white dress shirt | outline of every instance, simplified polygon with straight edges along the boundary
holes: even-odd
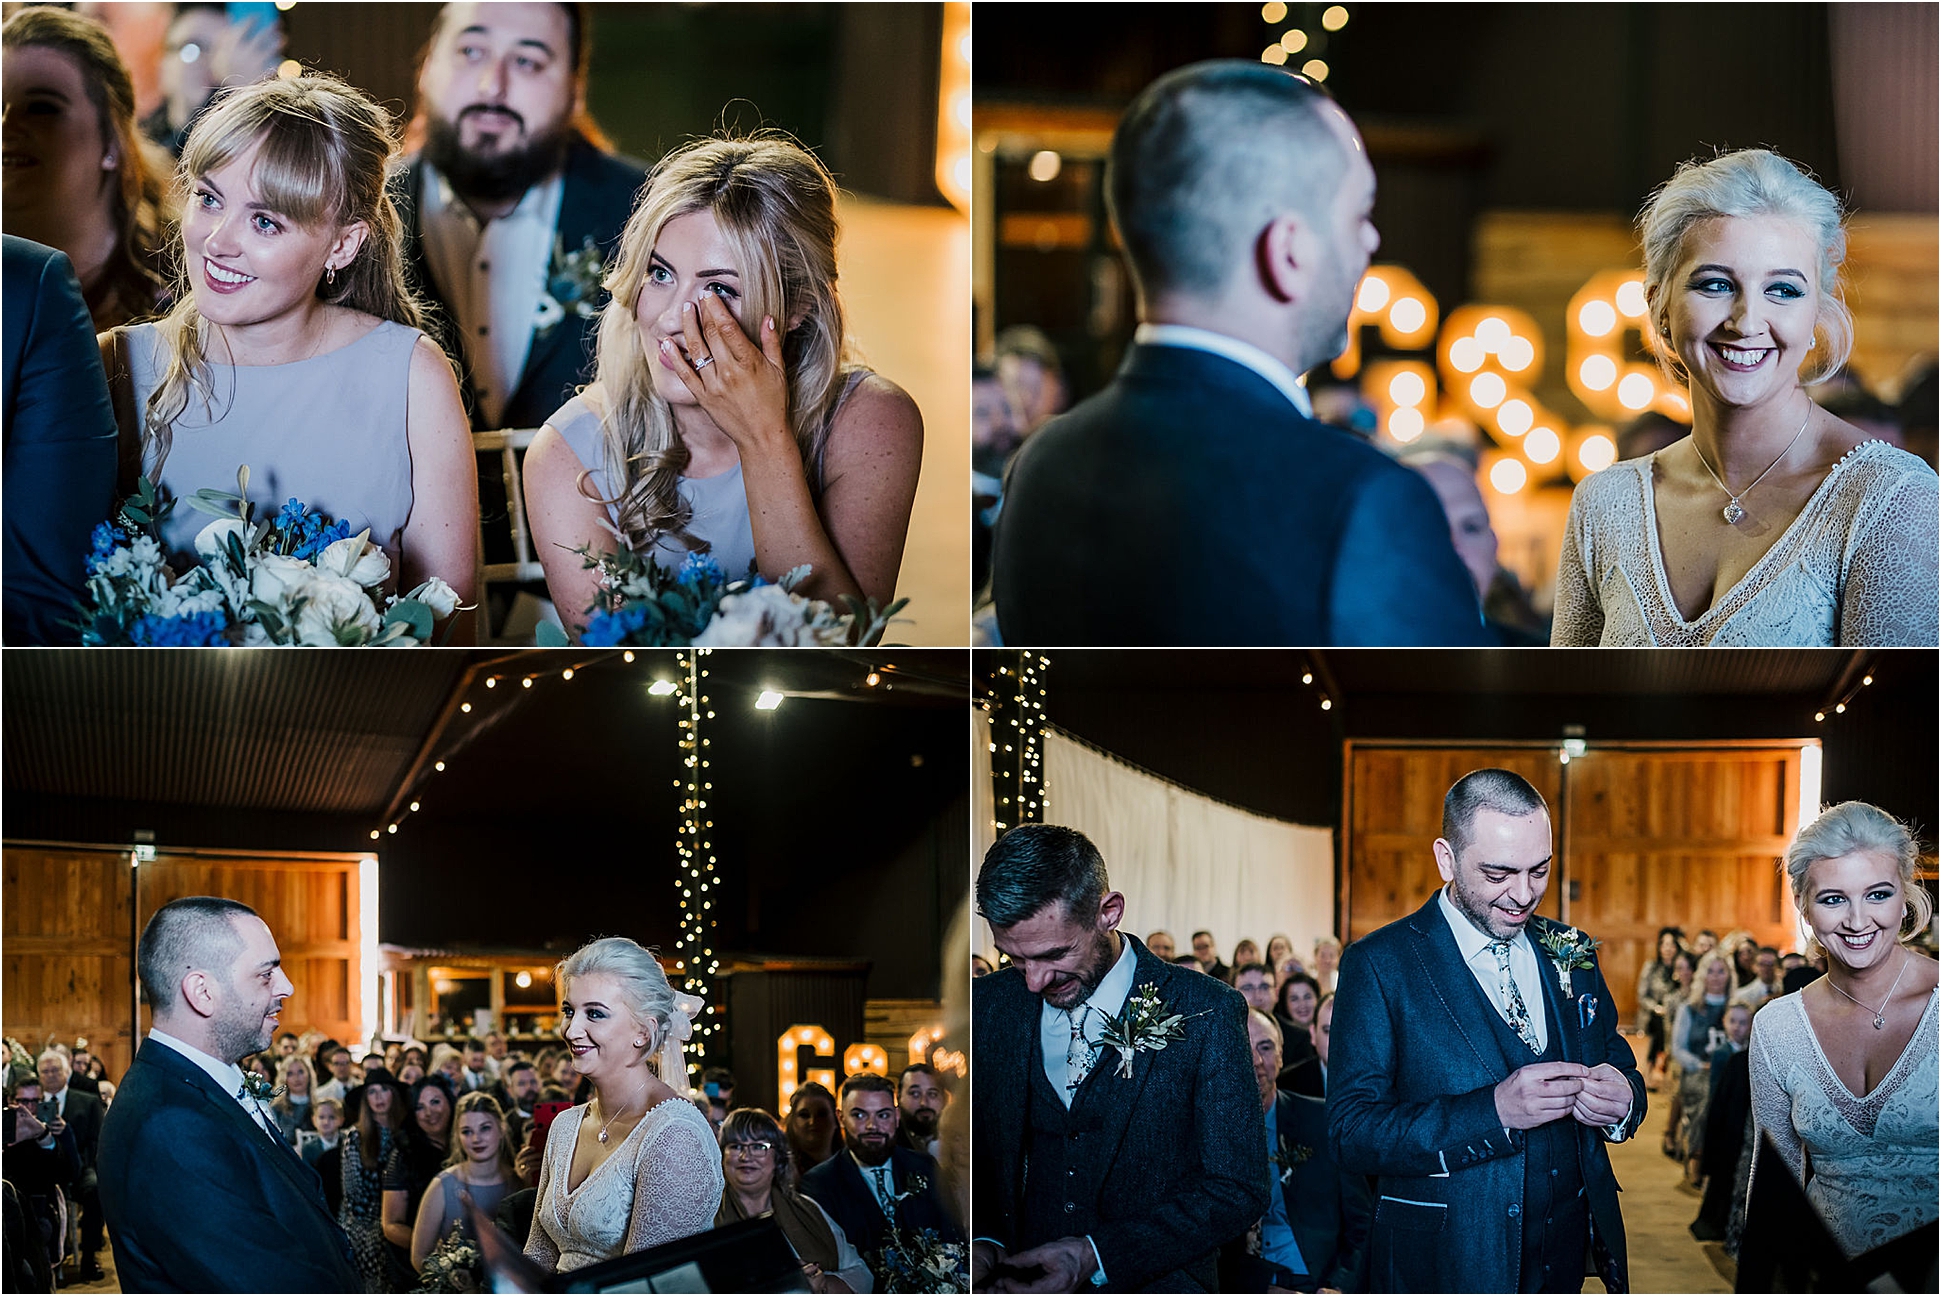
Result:
[[[1475,926],[1452,902],[1446,886],[1439,894],[1441,912],[1448,923],[1466,965],[1506,1023],[1510,1020],[1501,988],[1497,955],[1491,947],[1495,939]],[[1538,978],[1543,974],[1527,931],[1520,932],[1510,944],[1510,972],[1528,1012],[1540,1054],[1548,1045],[1547,1002]]]
[[[1097,1056],[1098,1042],[1106,1024],[1120,1013],[1132,988],[1136,967],[1136,954],[1131,942],[1122,939],[1122,954],[1084,1003],[1068,1011],[1041,1001],[1040,1043],[1044,1070],[1054,1092],[1069,1110],[1078,1084],[1068,1061],[1072,1053],[1072,1024],[1082,1018],[1083,1034],[1093,1056]]]
[[[564,185],[558,173],[529,189],[509,213],[482,223],[437,170],[427,163],[423,169],[424,187],[420,215],[424,247],[432,276],[459,327],[481,410],[492,425],[497,426],[505,405],[519,384],[529,354],[540,301],[547,284]]]
[[[1296,374],[1285,364],[1261,349],[1234,337],[1188,325],[1143,323],[1135,331],[1134,341],[1140,345],[1182,347],[1220,355],[1257,373],[1281,391],[1304,417],[1313,418],[1309,395]]]
[[[156,1028],[151,1028],[148,1037],[181,1054],[206,1072],[224,1092],[236,1100],[247,1114],[277,1141],[281,1142],[280,1135],[274,1134],[274,1120],[261,1103],[245,1091],[242,1070],[237,1064],[223,1062]]]

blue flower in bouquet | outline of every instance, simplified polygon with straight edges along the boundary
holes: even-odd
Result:
[[[146,613],[129,626],[129,641],[138,646],[173,647],[200,647],[223,646],[227,641],[225,635],[227,620],[223,612],[213,611],[170,617]]]
[[[307,508],[297,499],[292,496],[280,510],[272,525],[278,531],[301,533],[307,517],[312,517]]]
[[[688,554],[677,574],[677,583],[691,590],[718,586],[726,581],[719,564],[711,552],[694,551]]]
[[[305,533],[305,537],[293,550],[292,556],[301,560],[312,560],[332,544],[350,537],[352,533],[349,521],[340,520],[326,527],[318,515],[312,514],[312,520],[317,524]]]
[[[86,571],[91,575],[112,558],[116,550],[128,543],[129,537],[127,533],[109,522],[103,521],[94,528],[91,538],[91,550],[85,562]]]
[[[630,636],[639,632],[647,622],[646,608],[636,604],[611,611],[604,609],[592,611],[582,636],[584,646],[600,648],[611,647],[627,642]]]

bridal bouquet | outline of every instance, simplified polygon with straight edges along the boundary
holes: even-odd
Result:
[[[585,546],[575,549],[587,569],[598,569],[601,595],[588,612],[581,642],[590,647],[872,646],[879,643],[894,616],[909,600],[900,598],[886,608],[844,595],[845,612],[792,591],[811,573],[807,565],[797,567],[772,584],[757,576],[729,582],[712,556],[691,552],[677,572],[666,572],[648,556],[626,550],[597,553]],[[538,629],[540,647],[565,646],[565,632],[547,622]]]
[[[204,488],[187,499],[190,506],[215,517],[194,539],[200,563],[179,574],[167,565],[156,531],[175,502],[158,500],[154,484],[144,479],[113,520],[96,526],[85,565],[87,578],[80,608],[82,644],[93,646],[419,645],[430,641],[434,621],[457,610],[457,594],[435,577],[403,596],[382,596],[379,588],[390,575],[390,560],[366,531],[352,536],[347,523],[334,522],[291,498],[273,519],[254,523],[246,494],[250,470],[240,468],[236,495]]]
[[[870,1267],[882,1283],[881,1291],[892,1293],[960,1293],[969,1291],[965,1246],[961,1243],[943,1241],[938,1230],[931,1228],[918,1229],[898,1226],[886,1231],[881,1251],[869,1257]]]

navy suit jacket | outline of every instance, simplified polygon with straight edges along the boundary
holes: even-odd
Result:
[[[605,265],[610,268],[617,256],[620,238],[645,178],[644,168],[630,159],[607,154],[578,138],[570,145],[564,166],[557,235],[566,253],[577,252],[590,237],[601,250]],[[592,375],[596,319],[585,319],[570,311],[564,320],[533,340],[518,386],[504,404],[497,428],[533,428],[545,423]],[[485,428],[464,346],[456,335],[457,323],[440,293],[424,249],[419,211],[425,178],[423,159],[413,158],[394,192],[405,230],[407,272],[414,289],[437,309],[429,330],[462,371],[462,394],[475,430]],[[604,305],[607,294],[600,289],[595,304]],[[500,474],[495,465],[489,474],[495,482]]]
[[[1286,1217],[1309,1274],[1298,1283],[1304,1291],[1324,1286],[1347,1292],[1364,1291],[1362,1261],[1373,1207],[1366,1177],[1340,1169],[1328,1150],[1328,1111],[1324,1100],[1281,1090],[1276,1097],[1276,1128],[1284,1163],[1269,1165],[1270,1175],[1282,1196]],[[1250,1280],[1261,1272],[1263,1261],[1244,1255],[1244,1245],[1235,1242],[1222,1257],[1223,1287],[1234,1291],[1263,1289]]]
[[[0,564],[4,572],[4,643],[11,646],[78,643],[76,604],[81,596],[92,529],[113,512],[118,450],[117,429],[93,324],[68,258],[59,251],[10,235],[0,238],[0,271],[4,300],[0,318],[4,369],[0,371],[0,400],[4,405],[4,464],[0,466],[4,543]]]
[[[803,1175],[799,1191],[823,1207],[856,1249],[868,1256],[881,1249],[890,1222],[848,1151],[839,1149],[835,1154]],[[945,1242],[962,1241],[963,1234],[951,1220],[943,1198],[937,1164],[931,1157],[893,1144],[890,1161],[892,1186],[898,1195],[912,1190],[912,1176],[922,1176],[927,1185],[926,1190],[897,1203],[897,1224],[904,1229],[936,1229]]]
[[[328,1209],[317,1173],[285,1146],[278,1143],[194,1062],[152,1039],[143,1043],[106,1116],[98,1158],[99,1191],[122,1289],[129,1292],[357,1292],[364,1287],[343,1231]]]
[[[1332,1023],[1328,1096],[1330,1149],[1344,1169],[1378,1177],[1366,1272],[1371,1289],[1384,1291],[1511,1292],[1520,1290],[1525,1133],[1502,1129],[1493,1090],[1514,1069],[1489,1018],[1497,1011],[1474,980],[1433,895],[1420,910],[1353,943],[1342,958]],[[1623,1137],[1634,1134],[1646,1111],[1646,1090],[1631,1050],[1618,1033],[1617,1013],[1599,967],[1571,971],[1569,1003],[1559,992],[1554,963],[1539,949],[1538,960],[1548,1024],[1566,1060],[1589,1066],[1609,1062],[1627,1077],[1634,1095]],[[1564,1118],[1574,1132],[1591,1219],[1592,1249],[1608,1290],[1627,1290],[1624,1230],[1604,1132]],[[1533,916],[1529,935],[1561,925]]]
[[[1445,514],[1428,483],[1354,435],[1303,417],[1267,379],[1230,359],[1184,347],[1133,345],[1109,386],[1035,433],[1012,460],[994,538],[993,585],[999,632],[1007,643],[1040,646],[1480,645],[1487,642],[1473,583],[1453,549]]]
[[[1074,1098],[1073,1115],[1099,1118],[1082,1145],[1101,1199],[1086,1206],[1096,1225],[1089,1230],[1112,1291],[1217,1290],[1216,1257],[1220,1245],[1243,1234],[1266,1212],[1269,1198],[1264,1122],[1248,1049],[1244,999],[1232,988],[1199,972],[1159,961],[1134,937],[1122,934],[1136,949],[1135,989],[1152,983],[1169,1011],[1187,1016],[1184,1037],[1161,1050],[1136,1051],[1131,1078],[1119,1075],[1117,1053],[1104,1049]],[[1041,998],[1029,991],[1019,970],[1009,967],[973,981],[977,1117],[973,1122],[973,1232],[1011,1250],[1064,1235],[1025,1220],[1025,1157],[1032,1071],[1043,1067],[1040,1039]]]

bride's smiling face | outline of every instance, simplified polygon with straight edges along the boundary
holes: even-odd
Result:
[[[1800,368],[1812,349],[1821,301],[1816,282],[1821,250],[1805,226],[1777,215],[1716,217],[1696,222],[1687,234],[1677,272],[1667,284],[1662,319],[1670,326],[1670,343],[1693,384],[1721,404],[1733,408],[1789,398],[1798,386]]]
[[[623,1000],[621,979],[609,973],[591,972],[572,978],[565,986],[561,1006],[561,1036],[570,1049],[573,1069],[580,1075],[596,1077],[615,1074],[622,1068],[636,1064],[647,1054],[645,1046],[636,1046],[636,1040],[651,1045],[654,1041],[651,1027],[639,1021]]]
[[[1897,866],[1890,857],[1870,852],[1857,852],[1813,863],[1806,873],[1802,909],[1808,924],[1830,958],[1855,971],[1866,970],[1892,957],[1907,912]]]

